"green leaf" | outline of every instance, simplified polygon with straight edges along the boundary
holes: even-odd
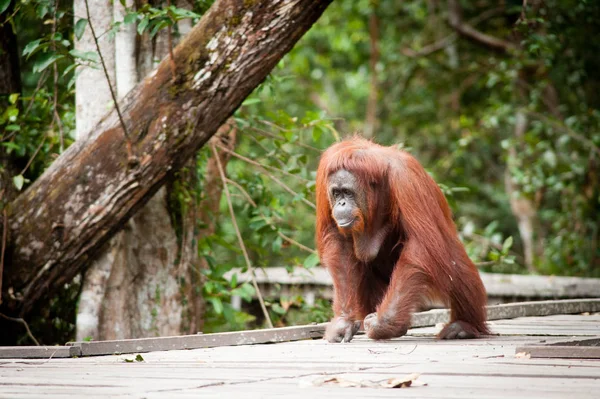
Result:
[[[233,288],[235,288],[237,285],[238,278],[237,273],[234,273],[231,278],[230,286]]]
[[[75,63],[73,63],[66,67],[62,74],[63,78],[65,76],[73,70],[79,65]]]
[[[19,93],[13,93],[9,95],[9,101],[11,104],[15,104],[17,101],[20,95]]]
[[[150,34],[150,37],[153,38],[158,32],[160,30],[170,25],[169,21],[165,20],[158,22],[153,28]]]
[[[76,23],[74,27],[74,32],[75,36],[79,41],[83,35],[85,31],[85,29],[88,23],[88,19],[80,18]]]
[[[60,59],[64,58],[64,56],[59,54],[51,53],[47,55],[47,56],[36,62],[35,63],[33,67],[33,72],[34,72],[38,73],[43,71],[54,63]]]
[[[137,354],[135,358],[135,361],[139,362],[143,362],[144,360],[144,358],[139,354]]]
[[[0,0],[0,13],[2,13],[7,10],[10,4],[11,0]]]
[[[258,98],[248,98],[241,104],[244,106],[252,105],[253,104],[259,103],[262,101]]]
[[[280,304],[276,303],[274,304],[273,304],[271,308],[274,312],[278,314],[283,315],[287,312],[285,310]]]
[[[1,142],[0,145],[1,145],[7,148],[9,155],[14,149],[14,151],[18,151],[21,149],[20,146],[11,141],[7,141],[9,142]]]
[[[123,21],[125,24],[129,24],[137,22],[138,14],[134,12],[128,12],[125,16]]]
[[[139,23],[137,28],[138,34],[142,35],[144,32],[149,23],[149,20],[147,16],[145,16]]]
[[[25,47],[23,51],[23,56],[29,57],[30,56],[37,51],[45,46],[46,43],[42,44],[43,39],[38,39],[28,43]]]
[[[507,254],[509,250],[512,246],[513,242],[513,238],[514,237],[510,236],[504,241],[502,248],[502,252],[503,254]]]
[[[279,236],[272,241],[272,246],[271,244],[272,251],[276,253],[281,251],[282,243],[282,238]]]
[[[25,179],[24,179],[23,175],[17,175],[13,177],[13,182],[16,188],[20,191],[22,188],[24,184]]]
[[[16,121],[17,117],[19,114],[19,109],[13,106],[7,110],[7,114],[9,121],[13,122]]]
[[[40,3],[36,10],[37,16],[41,19],[48,14],[49,9],[48,4],[42,3]]]
[[[89,51],[85,52],[80,50],[74,49],[69,51],[69,54],[76,58],[80,59],[85,61],[98,62],[98,56],[96,52],[94,51]]]
[[[213,306],[215,313],[220,314],[224,313],[223,312],[223,306],[222,302],[219,298],[213,297],[209,298],[208,299],[208,300]]]
[[[251,302],[252,299],[255,294],[255,291],[253,286],[249,283],[245,283],[240,286],[230,291],[231,296],[240,296],[243,300],[247,302]]]
[[[316,254],[312,254],[307,257],[306,258],[303,263],[303,266],[308,269],[312,268],[318,265],[320,261],[319,256]]]

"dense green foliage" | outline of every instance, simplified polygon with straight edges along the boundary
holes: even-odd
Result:
[[[227,166],[236,217],[254,266],[316,266],[319,258],[284,237],[314,249],[314,177],[320,151],[343,136],[363,130],[369,94],[374,92],[377,102],[374,140],[387,145],[399,145],[416,155],[447,194],[469,254],[487,271],[600,276],[599,221],[600,93],[600,44],[592,38],[600,29],[600,4],[593,1],[532,1],[524,11],[520,1],[462,1],[462,19],[480,32],[508,42],[507,52],[459,34],[449,25],[451,11],[443,1],[337,0],[235,116],[241,132],[236,152],[251,161],[233,157]],[[11,21],[18,35],[21,52],[23,94],[11,97],[11,106],[0,111],[1,145],[16,155],[22,164],[40,150],[24,178],[34,180],[60,150],[59,116],[66,146],[73,130],[73,65],[95,61],[94,54],[78,54],[72,50],[73,35],[79,33],[65,2],[56,13],[50,0],[19,1]],[[231,291],[249,300],[253,288],[223,279],[224,272],[246,266],[223,197],[216,235],[204,238],[199,249],[211,265],[204,293],[212,305],[207,317],[209,329],[219,330],[225,316],[230,328],[242,328],[252,319],[229,306]],[[147,8],[129,18],[139,29],[158,30],[189,14],[159,8]],[[526,266],[523,241],[511,199],[526,204],[532,228],[533,260]],[[267,303],[273,318],[289,324],[298,321],[291,311],[303,307],[302,298],[285,298]],[[204,149],[198,158],[198,171],[203,172],[209,152]],[[316,322],[327,319],[326,306],[312,313]],[[202,1],[196,11],[201,14],[210,2]],[[374,60],[371,48],[375,42],[380,52]],[[56,84],[50,71],[56,66],[59,75]],[[376,71],[376,85],[372,86],[373,63]],[[202,182],[192,190],[202,191]]]

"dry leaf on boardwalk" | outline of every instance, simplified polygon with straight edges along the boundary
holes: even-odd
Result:
[[[420,375],[419,373],[415,373],[408,375],[401,378],[391,378],[387,380],[380,383],[381,387],[386,388],[401,388],[410,387],[417,380]]]
[[[360,380],[352,380],[334,376],[332,377],[321,378],[313,381],[312,386],[337,386],[345,388],[347,387],[370,388],[404,388],[412,386],[424,386],[427,384],[419,383],[415,383],[420,374],[416,373],[415,373],[399,378],[392,378],[382,381]]]

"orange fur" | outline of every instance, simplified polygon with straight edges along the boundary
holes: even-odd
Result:
[[[451,322],[458,322],[474,336],[489,333],[486,323],[486,293],[476,268],[469,258],[458,236],[447,201],[438,186],[416,159],[406,152],[392,147],[384,147],[361,138],[355,137],[336,144],[324,152],[319,163],[316,186],[317,208],[316,235],[317,247],[323,264],[329,269],[334,281],[334,314],[352,321],[361,320],[369,313],[377,311],[377,320],[368,335],[374,338],[388,338],[404,334],[410,323],[410,317],[428,298],[439,298],[451,307]],[[368,208],[360,216],[360,225],[348,235],[338,229],[332,216],[328,196],[328,177],[341,169],[351,172],[358,180],[360,188],[366,191]],[[364,253],[378,234],[386,237],[375,258]]]

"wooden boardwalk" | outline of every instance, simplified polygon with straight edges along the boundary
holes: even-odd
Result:
[[[58,359],[0,359],[0,398],[77,398],[113,397],[136,398],[362,398],[398,397],[411,398],[600,398],[600,359],[531,358],[515,352],[517,347],[585,339],[600,339],[600,314],[587,315],[561,315],[541,317],[527,317],[490,322],[492,330],[499,335],[484,339],[464,341],[437,341],[432,337],[438,328],[417,328],[410,330],[408,336],[384,342],[374,342],[360,335],[348,344],[329,344],[322,340],[309,340],[294,342],[143,353],[143,361],[135,361],[135,354]],[[366,387],[343,387],[343,385],[375,385],[390,379],[401,378],[414,373],[421,374],[412,386],[398,389]]]

